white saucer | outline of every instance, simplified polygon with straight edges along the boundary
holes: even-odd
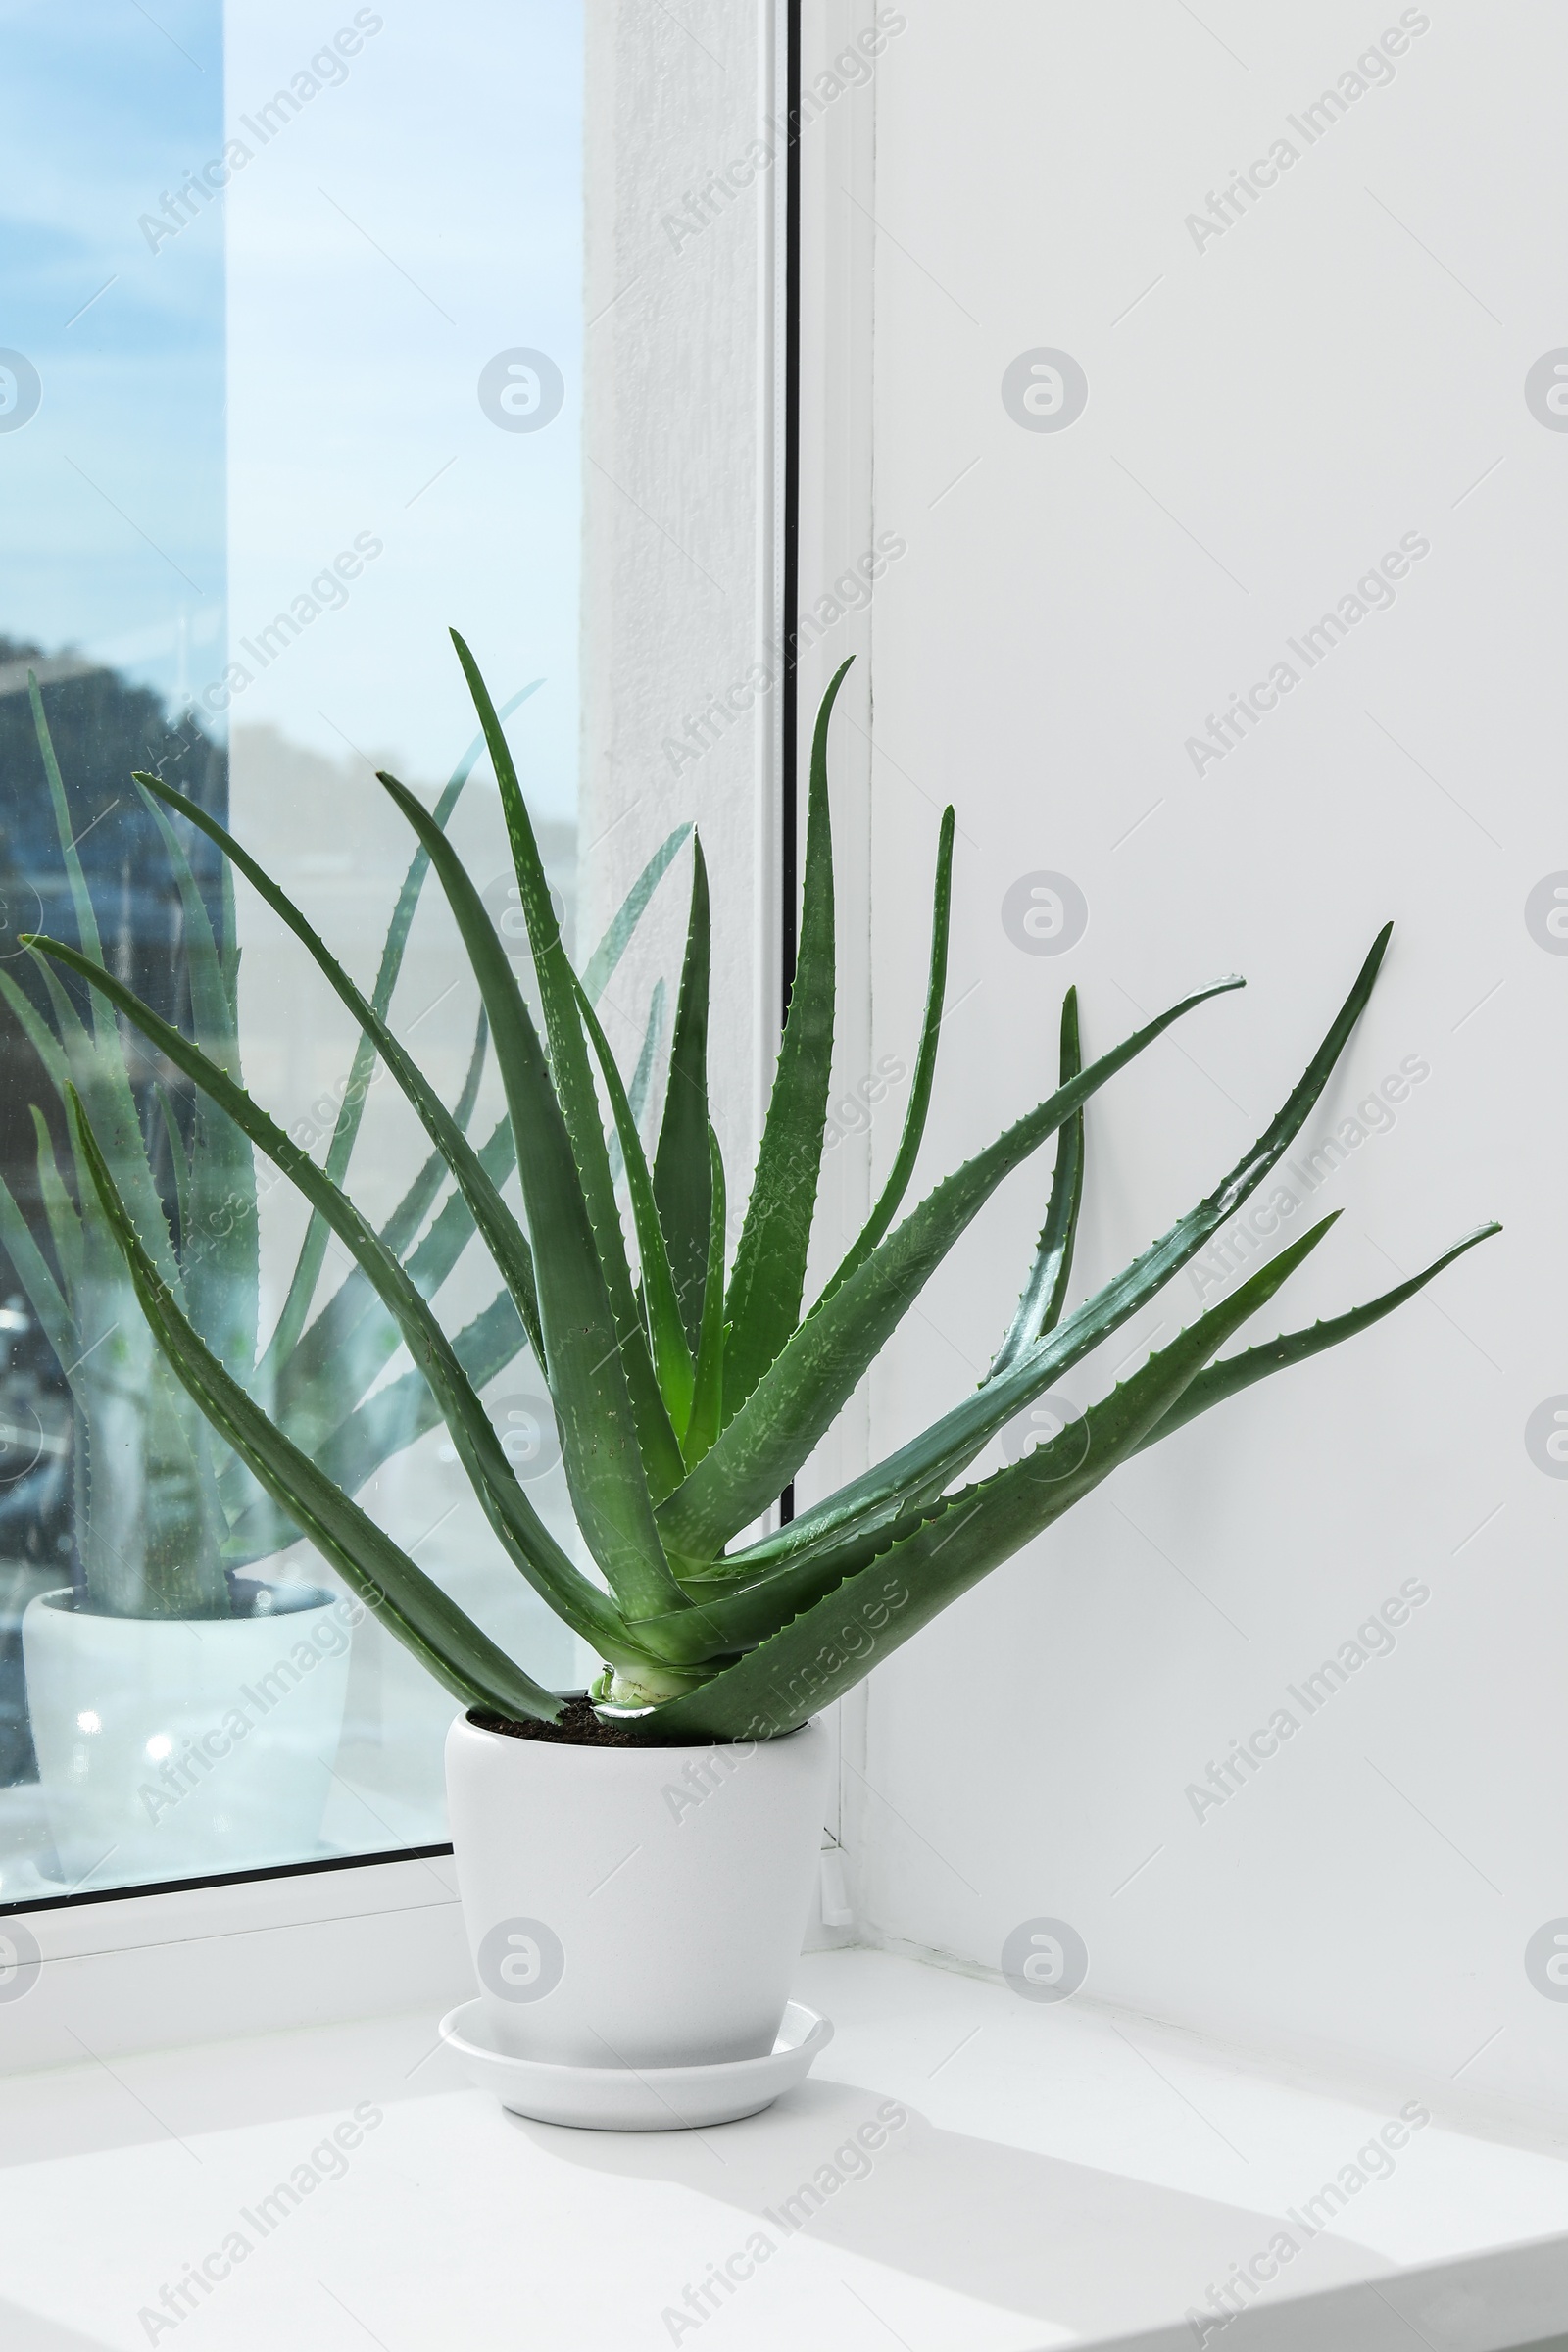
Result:
[[[485,2032],[482,2002],[477,1997],[453,2011],[442,2021],[439,2032],[476,2086],[494,2092],[507,2110],[538,2121],[585,2129],[643,2131],[692,2129],[737,2120],[760,2112],[805,2078],[835,2031],[830,2021],[796,2002],[787,2004],[773,2052],[754,2059],[644,2070],[591,2067],[521,2059],[495,2050],[477,2037]]]

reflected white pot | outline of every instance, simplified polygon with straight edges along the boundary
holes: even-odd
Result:
[[[221,1620],[137,1620],[76,1611],[70,1591],[39,1595],[26,1609],[22,1628],[27,1696],[41,1788],[62,1874],[67,1885],[153,1884],[315,1858],[341,1728],[356,1604],[310,1586],[249,1585],[253,1613]]]
[[[698,1747],[602,1748],[511,1739],[458,1718],[447,1739],[447,1785],[458,1880],[490,2047],[516,2057],[602,2068],[692,2066],[760,2057],[773,2050],[804,1937],[819,1858],[832,1743],[820,1721],[773,1740]]]

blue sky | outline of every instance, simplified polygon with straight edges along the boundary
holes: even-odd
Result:
[[[223,256],[219,222],[204,223],[155,258],[136,219],[222,137],[221,7],[217,0],[159,0],[160,28],[126,0],[74,0],[68,10],[31,0],[0,0],[0,36],[7,62],[0,94],[0,343],[24,352],[42,377],[43,403],[30,424],[0,439],[0,629],[54,645],[73,639],[121,658],[136,674],[172,690],[180,637],[216,641],[221,634],[225,585]]]
[[[130,0],[0,0],[0,346],[23,350],[43,378],[43,405],[24,430],[0,434],[0,632],[82,646],[173,698],[220,676],[235,640],[263,624],[363,529],[387,548],[346,609],[332,612],[231,713],[340,757],[345,739],[394,749],[415,776],[437,775],[469,732],[441,630],[449,620],[468,630],[500,688],[546,677],[527,713],[541,803],[563,815],[575,804],[581,300],[581,24],[573,0],[389,0],[346,74],[239,174],[226,195],[153,252],[137,221],[356,15],[352,0],[272,0],[265,10],[222,0],[158,0],[150,17]],[[475,381],[493,353],[518,345],[548,350],[567,380],[562,416],[538,436],[498,433],[479,413]]]

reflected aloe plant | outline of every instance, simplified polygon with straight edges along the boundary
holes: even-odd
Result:
[[[92,1610],[119,1616],[199,1618],[232,1613],[232,1574],[297,1540],[302,1523],[238,1451],[221,1441],[156,1343],[80,1149],[84,1113],[122,1212],[159,1283],[229,1379],[264,1405],[292,1446],[351,1494],[439,1418],[427,1385],[413,1372],[374,1388],[399,1347],[400,1327],[367,1275],[355,1270],[313,1315],[328,1245],[328,1221],[312,1215],[274,1330],[261,1346],[257,1196],[254,1147],[240,1124],[201,1092],[184,1121],[167,1086],[133,1069],[114,1007],[89,991],[84,1017],[50,963],[33,951],[47,990],[48,1018],[4,969],[0,987],[69,1114],[75,1182],[68,1189],[42,1109],[33,1107],[48,1254],[1,1179],[0,1234],[67,1380],[76,1416],[77,1539],[84,1599]],[[219,937],[164,802],[190,811],[153,776],[136,780],[159,827],[180,906],[192,1023],[200,1058],[239,1089],[238,966],[231,872],[226,867]],[[433,1298],[473,1235],[473,1216],[438,1152],[426,1158],[376,1239],[415,1295]],[[31,706],[85,970],[103,959],[92,897],[74,847],[62,776],[34,677]],[[509,1365],[526,1339],[513,1297],[504,1288],[452,1343],[466,1381],[477,1391]],[[387,928],[369,1006],[377,1024],[387,1017],[430,859],[423,847],[414,855]],[[362,1028],[325,1157],[328,1182],[346,1179],[378,1056],[373,1035]],[[596,954],[591,976],[603,988],[687,830],[681,827],[647,865]],[[472,1157],[495,1188],[513,1172],[512,1125],[504,1116]],[[449,1124],[466,1134],[488,1049],[482,1010],[465,1082]],[[439,838],[485,746],[477,734],[428,820]],[[175,1213],[170,1216],[158,1171],[172,1165]],[[529,685],[503,708],[505,718],[537,689]],[[657,989],[647,1062],[663,997]]]
[[[206,832],[307,946],[337,994],[379,1050],[456,1182],[545,1370],[578,1525],[603,1584],[582,1573],[543,1525],[509,1463],[464,1360],[392,1247],[220,1064],[79,951],[40,942],[123,1012],[301,1189],[394,1319],[489,1520],[518,1571],[606,1663],[594,1699],[625,1710],[646,1739],[776,1736],[841,1694],[950,1601],[1055,1521],[1128,1458],[1247,1387],[1368,1328],[1497,1227],[1481,1227],[1414,1277],[1341,1316],[1215,1360],[1330,1230],[1325,1218],[1263,1264],[1054,1440],[992,1476],[962,1483],[974,1460],[1019,1412],[1142,1310],[1256,1189],[1285,1153],[1325,1085],[1372,990],[1390,934],[1382,931],[1306,1071],[1261,1138],[1195,1208],[1071,1314],[1065,1310],[1084,1184],[1084,1103],[1178,1019],[1239,979],[1196,990],[1084,1068],[1074,991],[1062,1006],[1059,1086],[900,1218],[926,1124],[944,1002],[954,819],[941,825],[927,1002],[906,1123],[891,1172],[865,1227],[804,1315],[808,1248],[822,1152],[834,1030],[834,899],[825,744],[841,669],[819,712],[811,757],[799,962],[753,1183],[733,1264],[726,1265],[725,1179],[708,1102],[709,896],[700,843],[694,843],[690,918],[661,1131],[650,1166],[629,1093],[561,940],[528,814],[499,719],[466,647],[455,638],[499,779],[538,986],[542,1037],[472,882],[430,812],[391,775],[380,779],[434,866],[469,956],[505,1086],[527,1227],[515,1220],[455,1119],[291,903],[224,830],[164,783],[147,787]],[[259,1482],[456,1697],[499,1716],[557,1720],[563,1703],[486,1637],[246,1391],[138,1236],[93,1104],[73,1102],[74,1130],[148,1316],[178,1377]],[[1011,1325],[980,1387],[897,1452],[775,1533],[741,1541],[830,1426],[923,1287],[1004,1177],[1054,1135],[1057,1154],[1039,1249]],[[600,1088],[625,1169],[631,1232],[622,1223]]]

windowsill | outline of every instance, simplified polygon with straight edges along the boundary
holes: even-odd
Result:
[[[1300,2248],[1245,2319],[1204,2335],[1208,2344],[1373,2352],[1423,2341],[1441,2352],[1497,2352],[1550,2335],[1568,2314],[1568,2168],[1555,2157],[1428,2123],[1312,2238],[1298,2216],[1398,2110],[1275,2081],[1141,2020],[1091,2006],[1030,2007],[1004,1989],[882,1953],[852,1949],[804,1958],[797,1990],[836,2020],[837,2036],[809,2082],[763,2116],[703,2134],[591,2134],[528,2124],[469,2087],[437,2041],[431,2010],[14,2075],[6,2084],[6,2251],[0,2271],[0,2335],[10,2352],[75,2352],[172,2342],[332,2352],[368,2338],[395,2352],[440,2343],[652,2347],[698,2338],[759,2352],[868,2352],[900,2340],[914,2352],[1024,2352],[1064,2344],[1193,2345],[1187,2312],[1287,2230]],[[907,2110],[861,2177],[846,2177],[798,2230],[779,2210],[889,2100]],[[249,2216],[366,2101],[382,2119],[265,2233]],[[160,2330],[140,2315],[237,2230],[251,2250],[177,2325]],[[730,2260],[747,2277],[687,2329],[685,2296]]]

